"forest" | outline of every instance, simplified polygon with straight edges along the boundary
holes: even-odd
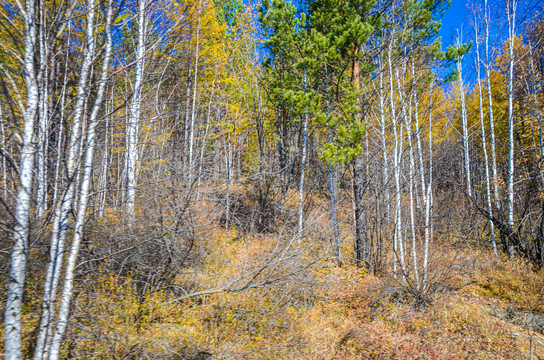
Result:
[[[446,20],[451,0],[83,0],[0,0],[0,290],[1,333],[0,357],[11,360],[104,359],[438,359],[544,359],[544,3],[537,0],[467,0],[465,15]],[[447,36],[441,29],[446,21],[456,23]]]

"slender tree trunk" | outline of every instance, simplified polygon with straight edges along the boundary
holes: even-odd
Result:
[[[107,13],[106,30],[107,42],[97,94],[89,120],[89,126],[87,130],[86,147],[86,151],[83,169],[80,193],[81,195],[77,212],[73,238],[67,265],[65,270],[64,283],[58,315],[58,320],[55,332],[53,337],[49,360],[57,360],[59,357],[61,342],[65,332],[68,320],[70,304],[72,296],[75,268],[83,234],[93,167],[94,153],[96,142],[96,127],[98,123],[98,114],[101,108],[108,75],[108,71],[113,45],[111,30],[113,8],[112,4],[113,0],[109,0]]]
[[[2,152],[2,196],[4,200],[7,199],[8,187],[7,167],[6,154],[9,153],[7,149],[6,132],[4,124],[4,118],[2,104],[0,104],[0,138],[1,136],[0,147]]]
[[[35,133],[34,128],[39,100],[39,93],[35,63],[36,41],[36,21],[35,12],[36,4],[34,0],[26,0],[25,9],[20,9],[24,14],[25,27],[24,42],[25,51],[24,56],[24,74],[26,85],[26,108],[23,115],[24,122],[23,131],[23,146],[21,152],[19,171],[19,186],[17,190],[17,196],[15,210],[15,217],[16,223],[13,233],[14,246],[11,254],[9,280],[8,285],[4,324],[5,328],[4,335],[4,358],[8,360],[17,360],[22,358],[21,347],[21,308],[23,296],[28,249],[29,227],[30,201],[36,147],[34,141]]]
[[[199,200],[201,179],[203,166],[205,149],[206,144],[206,140],[208,136],[210,125],[211,106],[213,95],[214,97],[214,92],[212,92],[209,103],[208,104],[206,117],[205,124],[205,129],[204,133],[202,137],[202,141],[200,149],[200,158],[198,166],[197,181],[198,181],[197,192],[197,201]],[[214,83],[215,85],[215,78]],[[214,85],[211,86],[214,87]]]
[[[417,91],[414,91],[414,96],[415,114],[414,112],[416,142],[420,176],[421,194],[424,211],[424,239],[423,270],[424,274],[422,274],[421,281],[417,283],[417,288],[422,291],[425,291],[426,281],[427,261],[426,257],[428,256],[429,230],[430,216],[429,218],[430,202],[428,192],[431,191],[430,185],[427,184],[425,178],[425,169],[423,159],[423,152],[421,140],[421,136],[422,128],[419,123],[419,100]],[[429,127],[431,127],[432,105],[432,92],[429,90],[429,97],[430,101],[429,110]],[[415,65],[412,61],[412,72],[415,77]],[[432,140],[430,137],[429,142]]]
[[[303,144],[302,148],[301,171],[299,187],[298,212],[298,235],[299,239],[301,238],[303,229],[303,206],[304,184],[304,180],[306,160],[307,142],[307,137],[309,109],[308,99],[305,98],[305,108],[303,128]],[[304,68],[304,73],[303,78],[304,84],[304,89],[305,97],[307,94],[307,81],[306,68]]]
[[[529,41],[529,59],[530,63],[532,80],[531,81],[532,85],[530,91],[532,95],[533,105],[533,111],[535,115],[538,125],[539,137],[539,157],[538,166],[540,174],[541,186],[543,193],[544,191],[544,175],[542,167],[543,166],[542,162],[544,161],[544,146],[542,126],[542,117],[541,113],[542,109],[539,104],[539,101],[537,95],[537,91],[542,89],[537,89],[534,84],[537,83],[537,71],[535,68],[532,49],[533,49],[533,45]],[[536,147],[536,140],[535,142],[535,149]]]
[[[423,152],[421,140],[421,133],[423,129],[419,122],[419,95],[416,89],[416,84],[414,84],[414,104],[415,110],[414,114],[416,143],[419,168],[420,176],[421,194],[423,202],[423,206],[426,206],[427,200],[426,192],[425,169],[423,159]],[[416,75],[415,65],[412,60],[412,74]]]
[[[336,215],[335,203],[336,199],[335,190],[334,173],[332,164],[329,164],[329,182],[330,196],[332,217],[334,240],[337,259],[339,266],[342,266],[342,259],[341,254],[340,245]],[[327,97],[326,101],[327,107],[327,117],[331,115],[330,103],[329,94],[329,77],[327,72],[326,77],[326,93]],[[328,143],[331,144],[332,142],[331,130],[329,126],[328,133]]]
[[[482,82],[480,70],[480,56],[479,47],[478,26],[475,18],[475,32],[476,54],[476,61],[477,81],[479,100],[480,124],[482,136],[482,147],[484,156],[484,160],[486,183],[486,198],[489,215],[492,216],[493,212],[491,198],[491,186],[489,168],[489,163],[487,149],[487,144],[485,132],[483,103]],[[498,256],[496,244],[495,234],[493,221],[489,219],[489,223],[491,236],[492,247],[496,256]]]
[[[61,165],[61,161],[62,157],[61,155],[63,138],[64,136],[64,124],[65,110],[66,88],[68,84],[67,78],[68,70],[68,56],[70,52],[67,45],[65,59],[64,65],[65,63],[63,82],[62,86],[61,95],[59,125],[58,137],[57,141],[56,156],[57,156],[55,168],[54,186],[52,198],[52,203],[54,207],[57,202],[59,186],[61,183],[60,175]]]
[[[200,34],[200,25],[201,27],[200,18],[200,14],[199,13],[198,19],[197,29],[196,36],[196,48],[194,70],[193,92],[192,103],[191,120],[189,134],[189,178],[192,179],[193,165],[193,149],[194,137],[195,115],[196,97],[198,76],[199,56]],[[198,13],[201,11],[202,0],[199,1]]]
[[[285,203],[288,184],[287,179],[287,158],[285,152],[285,141],[283,131],[283,127],[281,121],[282,118],[283,100],[284,72],[282,67],[282,73],[281,86],[280,90],[279,97],[278,109],[276,118],[277,126],[278,141],[277,143],[279,156],[280,176],[281,195],[280,200],[280,210],[283,215]]]
[[[470,166],[469,143],[468,123],[465,100],[465,89],[463,81],[462,68],[462,57],[457,57],[456,63],[459,79],[458,81],[459,85],[461,107],[462,129],[463,146],[464,160],[465,173],[466,181],[466,192],[469,197],[472,197],[471,174]],[[458,33],[457,42],[457,50],[461,45],[461,37]]]
[[[489,29],[490,18],[489,9],[487,4],[487,0],[484,0],[485,33],[485,51],[486,61],[485,65],[487,82],[488,110],[491,151],[491,164],[495,204],[499,210],[501,208],[500,193],[499,187],[497,166],[496,153],[495,128],[494,127],[493,104],[492,97],[491,74],[491,63],[489,51],[489,38],[490,34]]]
[[[136,51],[136,57],[137,55],[134,83],[134,88],[132,97],[129,118],[127,137],[127,162],[125,166],[127,179],[126,190],[127,199],[126,200],[127,213],[132,219],[135,215],[134,211],[137,179],[137,172],[139,137],[139,129],[142,95],[142,87],[144,72],[144,66],[146,47],[146,18],[145,14],[146,4],[146,0],[138,0],[139,13],[138,22],[138,43]]]
[[[187,82],[185,100],[185,109],[183,129],[183,155],[182,153],[183,164],[188,165],[189,137],[190,120],[191,98],[191,80],[192,78],[191,73],[192,69],[190,64],[188,65]],[[185,180],[189,179],[188,178],[188,174],[184,174],[186,178]]]
[[[398,125],[395,107],[395,92],[393,84],[394,75],[393,74],[393,66],[391,58],[392,46],[390,45],[388,53],[389,84],[390,90],[390,103],[394,142],[393,153],[394,172],[396,196],[395,221],[394,248],[395,257],[394,268],[395,277],[397,268],[396,262],[400,262],[403,283],[406,284],[406,268],[402,235],[401,191],[400,176],[402,142],[398,133]]]
[[[40,20],[39,27],[39,49],[41,81],[39,81],[40,92],[39,109],[37,156],[37,183],[36,206],[36,210],[38,218],[42,218],[47,206],[47,144],[49,119],[48,118],[49,113],[48,104],[48,79],[49,75],[48,64],[48,47],[45,32],[46,25],[44,12],[45,8],[42,3],[39,7],[39,16]]]
[[[411,118],[411,109],[407,112],[406,107],[407,103],[411,108],[411,99],[406,97],[404,88],[405,88],[406,67],[406,63],[404,63],[403,70],[403,80],[401,85],[400,78],[397,68],[397,81],[398,91],[400,95],[401,109],[407,136],[408,144],[409,167],[408,172],[409,204],[410,202],[410,224],[413,268],[416,284],[419,284],[418,264],[417,260],[416,241],[415,219],[414,198],[414,181],[415,177],[414,172],[415,164],[414,159],[412,139]]]
[[[100,199],[98,217],[102,219],[104,214],[107,198],[107,193],[109,161],[109,146],[108,137],[110,133],[109,126],[110,115],[114,105],[113,93],[114,89],[112,87],[111,92],[110,108],[106,107],[105,139],[104,147],[104,151],[102,173],[102,177],[100,183],[100,190],[101,188]],[[113,145],[113,128],[111,131],[111,140]]]
[[[379,65],[379,95],[380,117],[381,138],[382,144],[383,172],[383,187],[385,192],[386,204],[386,212],[385,216],[387,220],[389,219],[390,209],[390,202],[389,179],[389,162],[387,149],[386,130],[385,98],[384,90],[383,77],[383,73],[384,69],[381,57],[380,56]]]
[[[226,206],[225,210],[226,220],[226,229],[228,230],[230,226],[230,195],[231,173],[231,169],[232,159],[230,139],[230,132],[226,139],[226,152],[225,156],[226,176],[227,177],[226,184]]]
[[[423,292],[425,292],[427,288],[428,274],[428,265],[429,245],[432,238],[432,173],[433,169],[432,158],[432,112],[433,108],[432,104],[433,96],[433,82],[429,86],[429,128],[428,132],[429,152],[429,182],[428,180],[425,208],[425,228],[424,251],[423,258],[422,279],[422,283],[421,287]]]
[[[514,65],[514,56],[515,28],[515,19],[517,3],[517,0],[508,0],[507,3],[508,27],[509,32],[508,47],[509,54],[508,75],[508,134],[509,140],[508,165],[508,179],[507,183],[508,193],[508,225],[513,232],[514,230],[514,169],[515,165],[514,160],[514,114],[513,101],[514,91],[513,87]],[[514,254],[514,247],[511,239],[509,238],[508,251],[510,258],[513,258]]]
[[[379,102],[380,124],[380,132],[383,167],[383,181],[382,185],[379,189],[379,194],[377,197],[377,215],[379,212],[382,200],[379,199],[384,192],[385,194],[385,212],[384,217],[385,221],[380,220],[377,231],[376,258],[376,265],[379,270],[383,265],[383,237],[389,235],[388,228],[390,221],[390,207],[391,201],[390,197],[389,172],[389,158],[387,146],[386,121],[386,111],[385,106],[386,98],[384,90],[384,82],[383,77],[385,69],[384,69],[382,56],[378,57],[379,84]]]
[[[88,0],[87,22],[85,35],[87,42],[83,62],[81,67],[77,90],[77,95],[72,124],[72,131],[68,148],[67,167],[67,181],[66,188],[55,207],[50,249],[50,258],[46,273],[43,294],[42,311],[38,339],[36,348],[35,359],[42,359],[46,357],[49,351],[50,341],[52,335],[53,319],[56,296],[64,254],[65,243],[69,214],[76,196],[76,189],[79,170],[78,161],[80,155],[81,130],[82,126],[85,102],[88,90],[88,79],[91,69],[95,50],[94,33],[95,0]]]

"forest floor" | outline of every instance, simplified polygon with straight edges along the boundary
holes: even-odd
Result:
[[[398,285],[399,280],[370,274],[350,264],[340,267],[330,260],[315,263],[299,281],[278,281],[241,291],[221,291],[172,302],[172,295],[161,291],[150,293],[143,299],[134,298],[127,282],[104,279],[102,291],[94,289],[93,296],[79,295],[76,302],[75,317],[80,319],[65,349],[75,357],[130,359],[134,358],[193,359],[504,359],[529,359],[532,341],[534,359],[544,359],[544,271],[535,272],[526,262],[496,259],[491,251],[471,248],[457,249],[447,246],[439,249],[445,266],[430,279],[434,289],[423,301],[417,302]],[[251,256],[255,256],[268,246],[266,238],[240,240],[233,231],[216,234],[211,249],[198,276],[198,282],[211,289],[236,275]]]

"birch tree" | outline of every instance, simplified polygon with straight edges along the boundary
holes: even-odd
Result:
[[[489,28],[491,17],[487,0],[484,0],[484,19],[485,25],[484,29],[485,45],[485,70],[487,82],[488,112],[490,137],[491,155],[491,165],[495,204],[499,210],[501,207],[499,187],[499,181],[497,167],[496,142],[495,137],[495,129],[493,109],[492,89],[491,82],[491,75],[492,71],[491,56],[489,48],[490,28]]]
[[[105,28],[106,38],[106,47],[96,96],[86,128],[85,145],[86,152],[85,156],[82,176],[78,210],[76,218],[75,230],[67,265],[65,271],[63,290],[58,315],[56,313],[57,291],[60,281],[60,275],[63,262],[63,251],[66,234],[66,225],[60,225],[66,222],[64,212],[70,208],[75,197],[74,182],[69,182],[63,198],[55,213],[53,237],[51,244],[51,257],[45,280],[42,313],[34,359],[57,359],[59,355],[60,345],[66,326],[71,295],[75,264],[82,236],[83,226],[86,216],[86,211],[89,195],[89,189],[95,146],[95,131],[105,89],[112,49],[112,40],[111,29],[113,6],[110,0],[107,6],[106,24]],[[91,61],[94,56],[96,29],[95,21],[96,3],[91,0],[87,4],[87,24],[86,31],[87,47],[81,70],[81,76],[78,89],[78,99],[74,116],[74,126],[82,127],[83,117],[80,111],[76,111],[82,104],[88,84],[86,78],[89,74]],[[80,157],[80,148],[74,149],[79,142],[78,136],[73,133],[79,129],[72,129],[69,160]],[[72,178],[77,170],[68,168],[72,171]]]
[[[64,277],[64,281],[59,310],[58,311],[58,318],[54,334],[51,340],[49,356],[43,358],[54,360],[59,359],[60,346],[67,326],[70,304],[72,297],[75,269],[83,235],[88,202],[89,202],[91,177],[93,169],[94,153],[96,145],[96,128],[98,124],[98,116],[101,109],[108,76],[108,72],[112,51],[113,43],[111,31],[113,8],[112,4],[114,0],[109,0],[107,8],[106,23],[105,29],[106,35],[106,45],[104,58],[96,96],[89,119],[89,123],[87,128],[86,145],[86,151],[84,160],[79,202],[77,211],[73,237]]]
[[[76,100],[74,107],[70,137],[67,147],[66,165],[66,177],[59,200],[55,206],[52,222],[50,249],[49,253],[50,257],[45,276],[42,305],[42,312],[35,358],[39,359],[47,357],[50,351],[51,339],[53,335],[54,317],[58,287],[61,279],[61,273],[64,260],[66,241],[69,219],[69,214],[77,197],[77,187],[80,169],[79,160],[81,156],[82,130],[85,121],[84,110],[88,97],[88,90],[91,84],[89,80],[96,47],[96,26],[95,22],[96,8],[96,0],[88,0],[86,4],[86,21],[84,37],[86,43],[83,58],[79,72]]]
[[[401,186],[401,171],[402,137],[399,136],[398,122],[395,103],[396,101],[396,92],[393,84],[394,78],[392,57],[394,37],[389,44],[388,53],[389,86],[390,96],[390,115],[392,123],[394,144],[393,145],[393,168],[395,183],[395,230],[393,242],[393,249],[395,257],[393,269],[394,275],[397,276],[397,262],[400,262],[401,273],[403,284],[406,284],[406,263],[403,243],[402,220],[402,209]]]
[[[462,45],[462,38],[460,33],[458,32],[455,46],[458,53],[456,59],[456,64],[458,75],[458,81],[460,105],[461,106],[460,113],[462,121],[462,133],[465,177],[466,185],[466,192],[469,197],[472,197],[471,171],[470,167],[469,144],[469,138],[468,119],[466,107],[465,92],[465,88],[463,80],[463,54],[469,49]]]
[[[16,223],[13,233],[14,244],[11,255],[9,279],[4,319],[5,332],[4,349],[4,358],[10,360],[22,359],[21,346],[21,309],[25,279],[26,264],[28,254],[29,218],[34,166],[34,157],[36,149],[34,128],[39,102],[39,92],[37,80],[38,75],[35,63],[36,59],[37,25],[35,0],[27,0],[24,5],[20,3],[20,10],[23,15],[25,24],[24,35],[24,60],[23,64],[26,87],[26,101],[25,108],[21,110],[23,114],[23,146],[21,152],[19,168],[19,181],[15,211],[15,219]]]
[[[476,54],[476,62],[475,66],[477,74],[477,79],[476,79],[478,91],[478,98],[480,121],[480,127],[482,138],[482,148],[484,156],[485,178],[486,197],[487,207],[490,217],[492,217],[493,213],[491,197],[491,185],[489,169],[489,161],[488,157],[486,133],[484,121],[484,108],[482,84],[481,71],[480,44],[481,41],[479,37],[479,24],[475,15],[474,23]],[[490,218],[489,222],[492,247],[496,257],[498,256],[495,237],[494,225],[492,220]]]
[[[137,178],[137,166],[138,158],[139,136],[140,117],[142,98],[142,88],[144,73],[144,64],[146,49],[146,0],[138,0],[138,40],[135,57],[135,74],[133,86],[133,91],[127,126],[126,148],[127,156],[126,154],[125,172],[126,176],[127,212],[130,217],[134,218],[134,212]]]
[[[508,51],[509,55],[508,64],[508,80],[507,84],[508,102],[508,170],[507,183],[508,219],[507,224],[513,231],[514,227],[514,172],[515,168],[514,155],[514,106],[513,102],[514,96],[514,50],[516,34],[516,16],[517,0],[506,0],[506,8],[508,23]],[[509,239],[508,250],[511,259],[514,255],[514,250],[513,239]]]

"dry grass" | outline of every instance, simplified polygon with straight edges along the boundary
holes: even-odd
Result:
[[[171,303],[168,293],[154,293],[142,303],[135,302],[128,287],[116,281],[117,287],[106,281],[103,295],[94,299],[79,297],[77,313],[82,319],[78,340],[72,350],[79,358],[92,357],[128,359],[142,357],[163,358],[203,359],[212,354],[213,359],[480,359],[521,359],[529,357],[529,339],[533,333],[503,315],[507,308],[538,312],[542,312],[542,273],[535,272],[522,262],[495,260],[487,252],[472,250],[454,251],[444,254],[454,262],[440,292],[433,294],[431,306],[417,310],[409,302],[400,302],[386,292],[393,286],[391,280],[371,275],[354,266],[335,267],[327,262],[318,263],[310,272],[315,282],[312,287],[294,280],[236,293],[223,292]],[[256,262],[259,257],[269,252],[276,239],[270,238],[246,239],[245,246],[241,246],[235,232],[218,231],[210,242],[217,251],[209,251],[200,279],[201,285],[214,286],[236,275],[240,269]],[[535,359],[544,358],[543,347],[536,351]],[[102,339],[92,337],[99,329],[102,333]]]

